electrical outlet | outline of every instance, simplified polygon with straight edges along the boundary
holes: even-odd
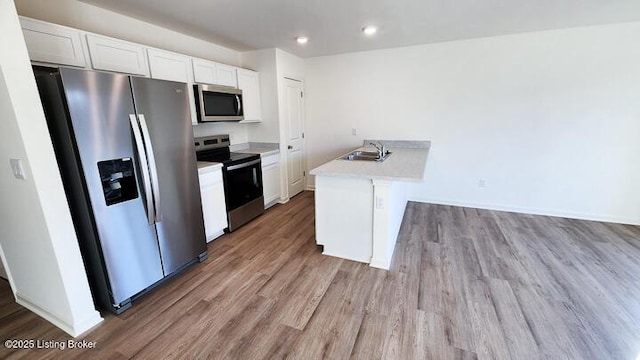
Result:
[[[357,128],[352,128],[352,131],[351,132],[353,136],[357,135],[358,131],[357,132]]]
[[[478,186],[481,188],[485,188],[486,186],[486,180],[484,179],[479,179],[478,182]]]

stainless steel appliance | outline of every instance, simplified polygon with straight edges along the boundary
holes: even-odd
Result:
[[[261,155],[230,152],[228,135],[216,135],[212,136],[196,138],[195,143],[198,161],[219,162],[223,164],[223,180],[228,221],[228,231],[233,231],[264,212],[264,203],[261,164]]]
[[[197,117],[199,122],[240,121],[244,119],[243,114],[243,101],[242,90],[230,87],[201,84],[194,85]]]
[[[196,261],[206,259],[206,245],[186,84],[108,73],[71,69],[34,68],[38,85],[67,197],[96,303],[115,313],[120,313],[131,306],[131,301],[164,279]]]

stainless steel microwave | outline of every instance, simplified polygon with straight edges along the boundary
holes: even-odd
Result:
[[[244,119],[243,114],[242,90],[230,87],[201,84],[194,85],[194,93],[195,97],[198,122],[240,121]]]

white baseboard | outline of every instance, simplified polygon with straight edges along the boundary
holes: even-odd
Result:
[[[309,191],[315,191],[315,186],[313,185],[307,185],[306,190]]]
[[[285,203],[289,202],[290,198],[280,198],[277,202],[280,204],[287,204]]]
[[[80,336],[87,331],[93,328],[103,320],[99,312],[94,310],[83,319],[76,324],[70,324],[36,304],[36,302],[21,294],[16,292],[15,296],[16,298],[16,302],[50,322],[70,335],[74,337]]]
[[[634,225],[640,225],[640,219],[635,219],[622,217],[594,214],[580,213],[576,212],[540,209],[512,206],[501,204],[467,202],[455,200],[411,197],[409,201],[424,203],[436,204],[454,206],[476,208],[490,210],[511,212],[536,215],[550,216],[592,221],[607,222]]]

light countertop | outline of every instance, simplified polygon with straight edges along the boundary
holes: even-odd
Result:
[[[276,143],[251,142],[247,143],[244,143],[233,145],[229,148],[233,152],[257,154],[262,156],[266,156],[279,153],[279,145],[280,144]]]
[[[221,168],[222,168],[223,164],[222,163],[214,162],[198,161],[197,163],[198,169],[201,169],[209,167],[216,168],[216,167]]]
[[[388,143],[388,148],[391,153],[387,159],[382,162],[366,161],[350,161],[341,159],[345,154],[334,160],[315,168],[310,171],[311,175],[344,177],[363,178],[396,181],[419,182],[424,179],[426,163],[430,147],[430,141],[414,142],[410,143],[419,143],[420,146],[403,146],[402,142]],[[375,151],[374,147],[364,147],[355,150]]]

